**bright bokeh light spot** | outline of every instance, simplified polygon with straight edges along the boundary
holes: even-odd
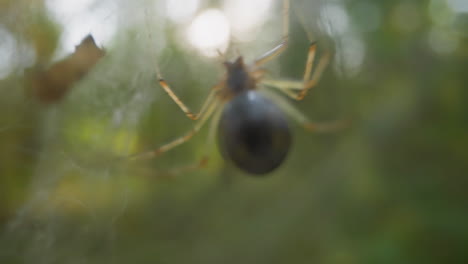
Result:
[[[96,1],[94,0],[47,0],[46,3],[47,8],[57,15],[72,15],[78,13],[86,12],[86,10]]]
[[[177,23],[182,23],[186,22],[193,17],[199,6],[199,0],[168,0],[166,3],[166,9],[168,18]]]
[[[452,32],[446,30],[438,29],[432,29],[429,34],[428,37],[428,42],[431,49],[437,53],[444,55],[447,54],[454,52],[458,47],[459,45],[459,40],[457,36]]]
[[[327,4],[323,7],[322,11],[322,15],[324,19],[323,28],[328,34],[333,36],[340,35],[344,34],[349,28],[349,16],[347,12],[342,5],[334,3],[330,3],[332,4]]]
[[[92,34],[99,45],[105,45],[110,41],[116,32],[117,28],[115,16],[111,15],[112,9],[108,1],[84,0],[47,0],[46,5],[49,11],[58,22],[63,25],[64,29],[61,41],[61,53],[66,54],[74,51],[76,46],[89,34]]]
[[[447,0],[448,4],[453,11],[457,13],[468,13],[468,1],[466,0]]]
[[[12,34],[4,28],[0,26],[0,40],[1,38],[0,45],[0,79],[2,79],[9,75],[13,71],[15,62],[15,58],[14,56],[15,52],[16,42]]]
[[[453,10],[452,10],[448,7],[447,2],[439,0],[432,0],[429,5],[429,10],[428,8],[429,15],[433,23],[439,26],[444,26],[442,27],[450,26],[453,22],[455,16]]]
[[[361,38],[356,35],[346,35],[340,38],[341,46],[337,49],[335,57],[335,63],[336,67],[335,69],[338,73],[343,75],[347,77],[351,77],[359,73],[362,67],[364,61],[365,55],[366,50],[365,45]]]
[[[255,36],[255,30],[263,25],[269,15],[272,4],[272,0],[226,0],[224,5],[224,9],[229,20],[232,21],[232,33],[237,41],[248,41],[252,40]]]
[[[216,9],[208,9],[195,18],[188,29],[188,36],[189,42],[203,54],[211,57],[216,56],[218,50],[223,52],[227,49],[230,37],[230,27],[229,22],[224,13]]]

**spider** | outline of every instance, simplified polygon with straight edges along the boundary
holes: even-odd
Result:
[[[263,175],[273,171],[281,165],[285,159],[291,146],[292,137],[285,113],[293,117],[306,129],[310,131],[327,131],[335,128],[340,125],[335,122],[321,124],[310,122],[307,117],[297,110],[282,96],[268,90],[275,89],[295,100],[302,100],[312,88],[316,86],[330,59],[330,54],[324,54],[314,68],[314,62],[317,46],[315,42],[311,43],[308,50],[305,68],[302,80],[265,79],[263,65],[282,54],[288,48],[289,34],[289,18],[290,4],[289,0],[283,0],[282,29],[282,40],[279,44],[255,60],[250,64],[246,64],[242,56],[237,57],[234,61],[227,61],[223,62],[226,72],[223,78],[215,85],[211,89],[199,113],[192,112],[173,91],[157,69],[159,84],[185,114],[189,118],[198,122],[184,135],[169,142],[153,150],[133,155],[132,158],[149,158],[158,156],[188,141],[212,118],[209,136],[212,139],[217,129],[218,147],[225,160],[232,163],[241,170],[254,175]],[[207,160],[205,156],[197,167],[204,166]]]

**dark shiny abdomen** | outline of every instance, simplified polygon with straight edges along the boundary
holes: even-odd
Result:
[[[272,102],[257,92],[252,90],[240,94],[227,103],[220,119],[218,133],[219,148],[225,159],[232,161],[239,168],[247,172],[255,174],[264,174],[270,172],[279,166],[285,158],[291,145],[291,136],[287,121],[282,111]]]

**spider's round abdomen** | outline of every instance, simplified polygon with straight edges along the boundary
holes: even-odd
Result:
[[[279,166],[285,158],[289,150],[291,143],[291,137],[289,127],[286,119],[283,113],[274,103],[257,92],[252,90],[240,94],[227,103],[224,109],[219,123],[218,134],[219,148],[225,159],[232,161],[239,168],[250,173],[257,174],[264,174],[270,172]]]

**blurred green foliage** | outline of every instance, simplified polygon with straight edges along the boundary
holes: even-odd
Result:
[[[326,73],[317,89],[296,106],[315,120],[328,120],[345,116],[353,117],[352,126],[340,132],[327,134],[311,134],[293,124],[294,147],[284,165],[270,176],[253,178],[223,162],[215,148],[206,146],[207,128],[188,143],[154,160],[115,162],[116,158],[155,147],[187,131],[192,124],[157,85],[151,54],[153,46],[162,36],[147,37],[151,28],[143,23],[137,27],[124,27],[125,19],[119,24],[122,28],[106,48],[106,55],[83,80],[75,84],[68,96],[56,104],[44,105],[28,92],[28,70],[50,66],[63,29],[48,13],[43,1],[19,1],[1,0],[0,5],[0,25],[14,36],[18,47],[25,44],[35,52],[35,61],[28,69],[16,67],[0,81],[0,263],[426,263],[468,263],[468,193],[465,189],[468,184],[468,73],[468,12],[456,13],[445,0],[397,1],[350,0],[339,2],[349,14],[350,30],[364,43],[365,55],[358,72],[350,74],[336,61]],[[209,88],[223,72],[218,62],[201,57],[181,43],[169,22],[164,28],[165,46],[158,58],[165,76],[190,107],[197,109]],[[308,42],[303,26],[292,13],[291,48],[273,64],[271,71],[285,76],[301,78]],[[309,29],[319,36],[320,51],[331,49],[338,55],[351,44],[343,37],[318,31],[322,22],[318,17]],[[164,172],[200,159],[205,152],[210,152],[210,163],[206,169],[171,177]],[[251,45],[241,45],[241,51],[265,50],[269,47]],[[109,13],[118,16],[126,6],[117,2]],[[277,23],[279,10],[275,9],[270,22]],[[22,59],[21,49],[15,49],[16,56]],[[302,8],[306,15],[316,11]],[[279,38],[266,41],[274,45]],[[145,6],[147,1],[134,4]]]

